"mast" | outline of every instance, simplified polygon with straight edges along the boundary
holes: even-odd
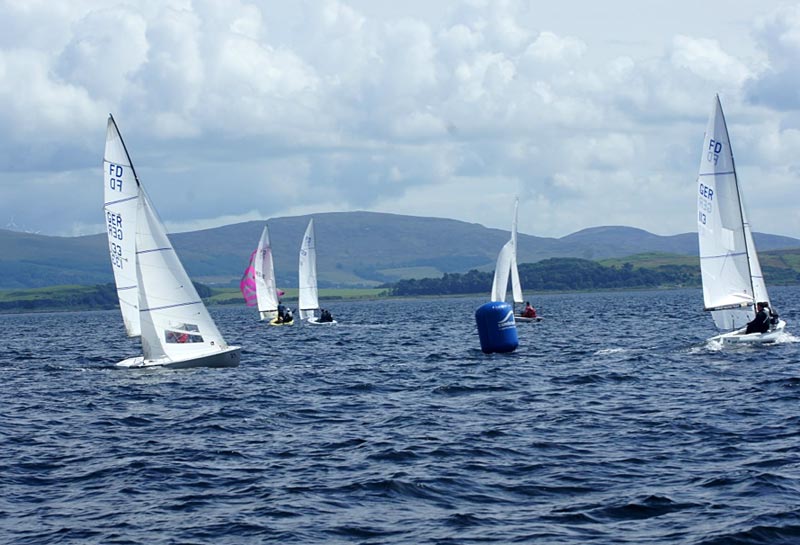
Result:
[[[129,164],[134,176],[135,182],[136,180],[137,187],[142,188],[132,160],[128,151],[125,143],[120,131],[112,114],[109,113],[109,117],[112,122],[125,152]]]

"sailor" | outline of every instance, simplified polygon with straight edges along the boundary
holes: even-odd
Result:
[[[768,303],[764,302],[757,302],[757,313],[755,319],[747,324],[746,334],[755,333],[764,333],[769,330],[770,320]]]
[[[525,307],[523,310],[521,314],[522,317],[531,318],[536,318],[537,316],[535,308],[534,308],[530,305],[530,301],[525,303]]]
[[[278,314],[278,318],[277,322],[282,323],[288,321],[286,318],[287,308],[279,299],[278,309],[277,307]]]
[[[332,322],[333,320],[331,313],[326,309],[321,309],[320,318],[319,317],[319,322]]]

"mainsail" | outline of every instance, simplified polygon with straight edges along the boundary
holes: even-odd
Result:
[[[104,156],[104,208],[110,255],[123,320],[128,337],[134,337],[140,335],[139,303],[138,284],[135,264],[137,213],[139,190],[139,182],[132,164],[113,117],[109,115]]]
[[[317,281],[316,253],[313,217],[309,222],[302,241],[299,256],[299,282],[298,303],[301,319],[313,317],[315,313],[319,308]]]
[[[276,317],[279,302],[274,270],[272,252],[267,224],[265,225],[255,254],[254,273],[257,297],[258,310],[263,319]]]
[[[245,300],[247,306],[257,306],[262,319],[271,319],[277,316],[277,310],[279,302],[278,297],[284,293],[277,289],[271,247],[269,238],[268,227],[265,225],[256,250],[252,253],[247,267],[240,282],[240,290]]]
[[[747,222],[725,119],[718,96],[716,96],[706,130],[698,177],[698,232],[701,270],[705,308],[711,311],[716,327],[725,330],[740,328],[755,317],[754,302],[769,301],[749,226]]]

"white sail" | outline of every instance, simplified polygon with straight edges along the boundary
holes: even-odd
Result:
[[[141,330],[140,326],[138,302],[138,285],[135,262],[135,240],[139,186],[132,164],[113,118],[109,116],[104,156],[104,209],[110,256],[123,320],[127,334],[132,337],[140,335]]]
[[[518,271],[517,258],[517,243],[518,207],[519,201],[518,197],[515,201],[513,222],[512,223],[512,231],[513,255],[510,267],[512,287],[513,302],[519,304],[523,303],[523,295]]]
[[[748,253],[749,264],[754,296],[756,302],[765,302],[770,303],[770,301],[759,260],[758,255],[751,231],[750,225],[747,219],[746,208],[743,202],[743,213],[745,234]]]
[[[239,364],[240,348],[228,346],[217,329],[181,264],[165,232],[164,228],[138,179],[115,122],[110,117],[108,126],[104,165],[104,177],[106,184],[105,204],[110,242],[123,241],[126,245],[122,247],[123,267],[116,267],[125,272],[125,276],[116,276],[126,330],[131,331],[130,324],[134,324],[142,342],[143,356],[125,359],[116,365],[124,367],[164,366],[177,368],[188,367],[232,367]],[[118,199],[109,198],[108,188],[126,196]],[[120,277],[125,282],[131,282],[133,289],[119,289],[129,284],[121,284]],[[136,302],[129,300],[128,292],[136,292]],[[112,263],[115,250],[112,244]],[[132,252],[128,245],[132,239]],[[136,307],[135,313],[129,309]]]
[[[743,326],[755,316],[754,303],[762,298],[766,300],[766,290],[749,228],[745,222],[744,210],[728,133],[719,99],[716,95],[706,131],[698,176],[698,229],[701,269],[705,309],[711,310],[716,326],[721,329],[735,329]],[[759,292],[754,291],[754,276],[758,277]]]
[[[139,301],[142,331],[142,343],[145,361],[165,362],[182,361],[199,358],[228,348],[178,258],[161,222],[149,201],[144,190],[140,189],[138,212],[138,225],[136,237],[137,255],[136,267],[139,284]]]
[[[317,283],[316,254],[313,217],[309,222],[302,241],[299,256],[299,288],[298,303],[300,315],[302,319],[313,317],[319,308]]]
[[[509,274],[511,270],[511,266],[513,259],[514,247],[513,240],[509,240],[503,247],[498,256],[493,281],[491,297],[491,301],[504,302],[505,300],[508,284]]]
[[[271,247],[269,237],[268,228],[265,224],[256,253],[254,267],[258,310],[262,319],[271,319],[277,316],[278,300],[277,291]]]

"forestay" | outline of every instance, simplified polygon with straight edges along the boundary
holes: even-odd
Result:
[[[121,312],[127,335],[131,337],[139,336],[141,332],[139,313],[138,283],[135,264],[137,211],[139,191],[139,184],[132,164],[113,118],[109,115],[104,156],[104,209],[110,255]]]

